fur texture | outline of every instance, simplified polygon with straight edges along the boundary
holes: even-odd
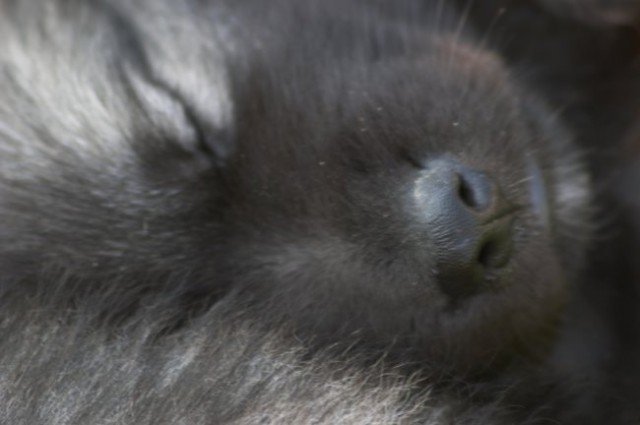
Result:
[[[43,309],[36,311],[16,310],[2,321],[2,363],[0,367],[0,422],[19,425],[50,424],[328,424],[495,424],[502,423],[497,416],[501,409],[488,405],[475,407],[454,398],[432,397],[424,393],[420,383],[380,364],[366,369],[352,367],[330,355],[308,356],[304,347],[236,312],[215,309],[169,336],[157,337],[163,326],[172,323],[171,306],[148,305],[144,313],[123,323],[117,333],[97,326],[99,319],[87,310],[63,313]]]
[[[591,309],[592,293],[593,269],[604,274],[617,262],[592,264],[588,256],[594,246],[593,187],[580,149],[539,99],[515,78],[499,56],[465,25],[468,11],[441,1],[280,0],[158,1],[0,1],[0,272],[1,319],[0,354],[0,419],[10,424],[153,423],[215,423],[492,424],[564,419],[582,423],[601,407],[584,408],[602,394],[606,365],[615,344],[599,308]],[[431,158],[450,157],[489,173],[514,206],[514,253],[505,280],[460,303],[450,301],[435,270],[437,239],[424,230],[433,224],[422,216],[429,199],[420,190]],[[582,329],[585,323],[596,323],[588,336]],[[579,361],[570,360],[579,352],[589,352]],[[456,229],[439,229],[448,238]]]

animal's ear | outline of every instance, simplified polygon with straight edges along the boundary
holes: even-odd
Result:
[[[231,91],[231,77],[227,71],[228,54],[232,49],[227,40],[220,32],[225,25],[215,25],[209,21],[209,15],[187,3],[166,5],[154,2],[105,2],[100,7],[109,15],[118,35],[120,58],[126,57],[126,61],[118,61],[118,66],[124,69],[125,78],[133,95],[142,110],[137,119],[147,116],[155,128],[166,131],[190,151],[206,155],[216,164],[224,163],[233,151],[233,122],[234,108]]]
[[[155,142],[163,141],[191,154],[203,156],[216,166],[222,165],[231,154],[233,145],[232,136],[233,123],[231,117],[231,104],[227,98],[221,99],[208,99],[219,107],[225,105],[225,110],[220,112],[220,116],[212,116],[215,107],[202,112],[202,106],[198,100],[191,99],[177,87],[173,87],[169,82],[162,81],[145,72],[140,72],[133,67],[123,66],[123,72],[125,83],[128,89],[130,99],[135,103],[140,117],[144,117],[146,128],[140,131],[148,132],[152,130],[151,139]]]
[[[637,23],[640,19],[640,1],[630,0],[537,0],[545,8],[561,16],[569,17],[596,26],[607,26],[630,25]]]

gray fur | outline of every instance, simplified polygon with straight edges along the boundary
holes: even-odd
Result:
[[[102,304],[112,307],[116,298],[126,307],[130,299],[137,303],[141,283],[133,280],[134,270],[145,269],[153,286],[154,267],[175,263],[173,276],[161,276],[176,295],[182,282],[190,280],[189,247],[203,243],[191,231],[174,225],[194,204],[178,190],[208,165],[197,159],[160,184],[141,174],[138,153],[152,149],[166,155],[186,155],[198,149],[197,132],[226,135],[232,130],[230,101],[218,44],[206,41],[219,38],[231,55],[234,47],[227,39],[197,28],[200,17],[189,9],[156,2],[123,5],[137,22],[135,29],[145,41],[145,61],[130,60],[122,51],[142,48],[115,30],[121,13],[97,2],[0,2],[0,214],[3,224],[0,229],[0,289],[4,306],[0,323],[0,423],[16,425],[129,424],[407,424],[490,423],[494,408],[463,408],[459,400],[433,398],[414,380],[381,365],[364,369],[321,353],[308,357],[304,345],[261,323],[260,317],[241,313],[243,306],[226,303],[165,336],[163,329],[178,319],[172,313],[173,295],[160,296],[163,308],[146,305],[113,329],[104,323]],[[75,309],[69,309],[68,298],[89,284],[100,289]],[[195,129],[189,114],[204,116],[209,127]],[[167,43],[166,32],[172,32],[171,43]],[[184,99],[196,99],[186,107]]]
[[[547,387],[527,378],[543,369],[541,381],[565,376],[546,363],[549,353],[565,359],[573,348],[555,343],[570,284],[582,274],[591,237],[589,178],[575,146],[533,95],[529,99],[496,54],[473,43],[474,36],[458,29],[458,13],[435,0],[439,14],[421,20],[422,2],[399,0],[389,13],[387,1],[371,0],[366,9],[357,1],[273,0],[268,8],[263,1],[77,0],[0,0],[0,411],[0,422],[10,424],[356,424],[491,425],[510,422],[512,410],[521,422],[545,417]],[[435,288],[415,289],[418,277],[431,284],[429,248],[411,214],[397,215],[406,194],[393,185],[402,178],[384,173],[399,168],[388,158],[405,141],[422,154],[445,151],[493,169],[508,182],[503,190],[527,208],[529,157],[540,157],[546,178],[554,183],[549,193],[557,232],[524,207],[517,242],[524,252],[516,260],[514,284],[497,295],[474,299],[460,315],[442,313],[443,297]],[[355,195],[349,191],[361,183],[340,136],[343,129],[373,135],[357,148],[376,170]],[[515,366],[487,387],[464,383],[467,371],[502,372],[512,359]],[[450,391],[432,372],[452,373],[463,391]],[[403,360],[415,361],[413,348],[426,358],[414,377]],[[507,398],[512,387],[530,397],[521,405]],[[379,50],[391,57],[379,67],[367,62]],[[573,380],[557,394],[573,396]],[[601,358],[575,368],[578,376]],[[370,131],[382,122],[385,131]],[[379,254],[399,251],[390,259]]]
[[[20,311],[1,322],[0,403],[0,423],[16,425],[147,424],[359,424],[418,424],[429,425],[498,423],[489,419],[497,412],[489,407],[475,409],[463,408],[459,402],[415,395],[417,383],[381,366],[360,370],[324,356],[304,357],[304,348],[234,313],[214,311],[169,337],[154,341],[153,332],[169,316],[149,309],[145,315],[131,320],[115,335],[87,325],[91,313],[57,316],[50,311]]]

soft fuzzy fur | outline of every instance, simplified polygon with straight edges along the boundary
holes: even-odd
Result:
[[[481,424],[591,416],[586,406],[601,394],[605,363],[613,351],[608,320],[585,337],[582,325],[597,322],[604,307],[591,308],[592,295],[575,288],[591,287],[590,266],[605,274],[614,263],[589,265],[588,256],[593,245],[592,186],[580,151],[542,103],[517,80],[495,52],[464,26],[467,16],[443,1],[377,0],[79,1],[0,0],[0,223],[0,421],[9,424],[216,424],[220,423]],[[502,287],[488,289],[458,305],[444,295],[434,265],[437,246],[421,213],[427,201],[417,190],[429,158],[446,156],[491,173],[504,193],[518,208],[510,280]],[[544,180],[548,205],[536,206],[530,195],[536,178]],[[580,362],[567,360],[586,351]],[[438,229],[448,237],[456,229]]]

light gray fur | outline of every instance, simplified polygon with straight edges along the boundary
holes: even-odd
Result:
[[[150,272],[158,261],[178,261],[188,255],[186,246],[193,246],[192,237],[175,225],[176,218],[191,211],[196,198],[182,195],[180,184],[210,165],[194,159],[179,169],[166,168],[161,183],[143,176],[141,150],[158,152],[168,158],[187,156],[196,149],[198,130],[191,121],[180,96],[184,65],[193,75],[193,79],[185,77],[191,91],[203,86],[217,92],[194,97],[208,103],[206,134],[216,134],[216,125],[228,125],[228,98],[213,83],[219,68],[203,62],[198,67],[190,63],[186,40],[171,52],[186,53],[187,57],[167,57],[168,53],[156,49],[152,37],[142,48],[118,28],[118,12],[98,2],[27,2],[0,2],[0,208],[4,225],[0,230],[0,264],[9,269],[18,259],[27,258],[41,266],[63,263],[78,273],[126,275],[127,270],[120,260],[124,257],[140,260]],[[173,64],[175,82],[155,80],[169,64]],[[156,250],[164,245],[172,252],[161,253]],[[127,55],[125,51],[138,48],[145,50]],[[208,72],[207,84],[197,77]],[[0,289],[5,289],[15,282],[5,282]],[[181,22],[181,17],[175,16],[175,26]],[[35,208],[47,214],[31,213]],[[89,205],[93,214],[84,214]]]
[[[263,328],[260,317],[242,314],[240,306],[215,309],[192,321],[186,318],[177,331],[164,335],[163,326],[173,320],[171,311],[146,305],[115,330],[98,325],[101,299],[136,296],[136,282],[123,286],[132,276],[127,264],[135,264],[153,280],[156,267],[177,264],[172,275],[157,283],[179,291],[181,282],[191,278],[189,248],[207,246],[199,231],[180,228],[181,218],[198,209],[200,193],[184,193],[180,186],[209,165],[195,160],[175,173],[181,181],[155,181],[142,174],[139,150],[152,150],[168,157],[197,150],[201,134],[221,138],[212,150],[222,161],[231,148],[224,138],[233,133],[233,109],[225,60],[243,61],[235,41],[233,21],[221,7],[219,16],[207,17],[208,27],[195,10],[166,1],[0,1],[0,270],[11,270],[10,277],[0,275],[0,297],[5,307],[0,315],[0,423],[9,425],[164,424],[356,424],[491,425],[500,423],[504,407],[478,406],[449,396],[441,397],[424,384],[381,366],[364,369],[321,353],[309,357],[301,343],[277,330]],[[68,274],[78,279],[78,288],[89,282],[102,289],[76,310],[67,311],[40,295],[69,292]],[[123,13],[136,24],[130,29],[145,42],[138,46],[114,25]],[[11,292],[25,282],[44,289],[16,297]],[[144,60],[121,59],[126,49],[140,49]],[[191,116],[196,115],[201,126],[195,126]],[[564,198],[576,195],[572,186]],[[171,305],[171,293],[161,303]]]
[[[417,383],[381,366],[362,370],[324,356],[304,357],[304,347],[237,314],[215,310],[169,337],[157,339],[152,336],[171,315],[151,307],[144,314],[130,320],[115,334],[92,327],[92,313],[85,311],[57,315],[53,310],[14,311],[0,322],[0,330],[3,336],[0,342],[0,423],[13,425],[160,424],[363,424],[417,424],[430,425],[499,423],[489,418],[498,411],[489,406],[473,409],[451,399],[446,400],[416,395]]]
[[[95,4],[80,2],[27,2],[0,2],[0,209],[2,220],[0,253],[4,270],[17,259],[30,258],[39,266],[64,258],[71,268],[76,261],[80,270],[88,263],[100,269],[102,262],[133,255],[153,261],[159,254],[136,249],[132,239],[147,240],[158,218],[149,206],[158,201],[164,211],[176,195],[167,190],[157,194],[137,176],[135,148],[133,133],[138,125],[169,136],[189,151],[196,136],[180,103],[156,85],[156,77],[185,98],[198,99],[192,106],[213,127],[229,127],[231,106],[215,46],[207,43],[201,29],[190,28],[198,20],[179,7],[170,10],[185,12],[185,17],[164,10],[165,2],[147,2],[145,13],[135,13],[151,62],[142,65],[119,60],[122,43],[108,21],[110,10],[97,12]],[[38,297],[4,302],[16,308],[3,310],[0,327],[0,423],[13,425],[160,424],[446,424],[457,411],[457,402],[437,402],[412,394],[416,385],[381,367],[363,371],[324,357],[305,359],[302,346],[240,318],[230,319],[215,311],[166,338],[153,338],[169,314],[155,311],[133,317],[114,334],[93,324],[91,309],[61,314]],[[63,279],[47,276],[38,279],[47,292],[66,291]],[[171,31],[175,44],[168,44],[156,35]],[[458,413],[469,423],[477,423],[479,414]],[[0,276],[3,291],[17,283]],[[101,213],[89,216],[82,213],[89,205]],[[137,99],[132,99],[123,84],[124,76]],[[129,230],[134,220],[140,220],[137,234]],[[172,234],[172,243],[179,245],[180,235]],[[31,214],[36,207],[46,214]]]

